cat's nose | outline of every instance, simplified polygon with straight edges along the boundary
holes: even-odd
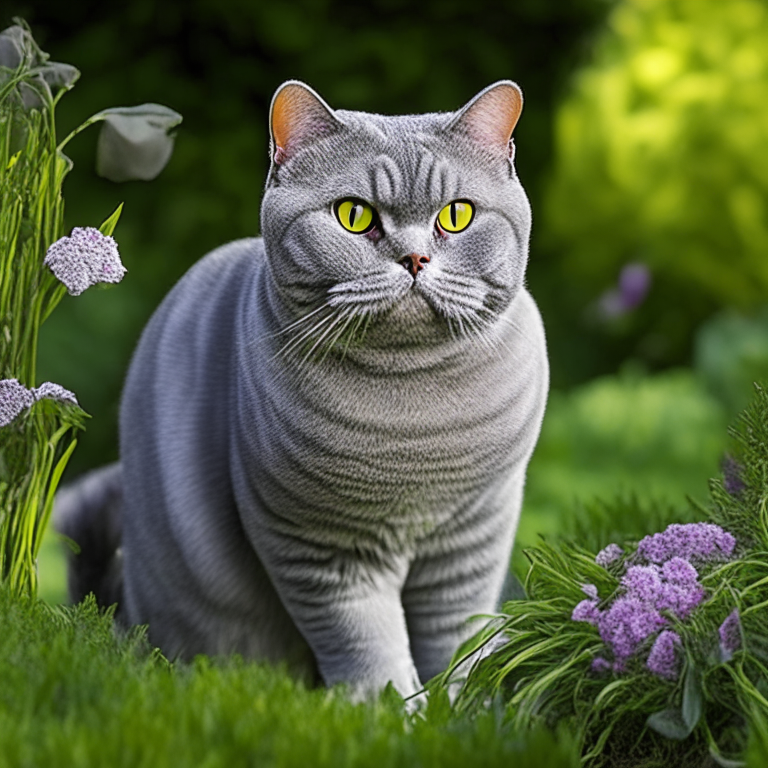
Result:
[[[425,266],[430,260],[429,256],[420,255],[413,253],[400,260],[400,264],[414,276],[425,267]]]

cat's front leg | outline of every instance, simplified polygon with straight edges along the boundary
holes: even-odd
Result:
[[[459,645],[480,629],[481,623],[468,621],[474,616],[497,611],[501,590],[508,572],[512,546],[520,503],[515,503],[503,513],[498,510],[479,515],[462,529],[437,533],[432,541],[426,542],[414,561],[403,590],[402,599],[406,614],[412,653],[420,678],[425,682],[446,669]],[[521,487],[515,495],[519,498]]]
[[[268,569],[282,601],[315,655],[320,672],[326,685],[347,683],[356,699],[366,698],[381,691],[390,681],[404,698],[420,691],[421,685],[411,655],[407,630],[400,596],[407,569],[407,563],[392,563],[374,568],[369,564],[357,563],[347,554],[342,555],[327,550],[302,543],[300,550],[279,559],[269,557]],[[268,547],[272,553],[286,550],[284,545]]]

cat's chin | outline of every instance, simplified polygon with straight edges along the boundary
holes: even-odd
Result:
[[[439,315],[421,291],[415,286],[406,292],[385,311],[379,314],[371,324],[366,335],[365,346],[383,348],[408,348],[432,346],[442,343],[451,338],[448,326],[444,318]]]

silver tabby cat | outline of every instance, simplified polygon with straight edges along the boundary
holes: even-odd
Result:
[[[310,88],[292,80],[277,90],[271,108],[272,161],[262,207],[263,238],[232,242],[203,258],[177,284],[148,323],[131,363],[121,408],[120,464],[99,471],[60,495],[57,512],[59,527],[83,547],[69,574],[73,598],[94,590],[102,602],[119,601],[118,618],[124,625],[149,624],[149,639],[171,657],[238,652],[249,658],[284,661],[331,684],[346,681],[359,696],[379,690],[389,681],[406,697],[446,666],[468,631],[468,617],[495,610],[508,570],[528,462],[540,430],[549,380],[542,320],[524,282],[531,219],[529,204],[514,169],[512,134],[522,108],[521,90],[508,80],[491,85],[456,113],[396,117],[333,110]]]

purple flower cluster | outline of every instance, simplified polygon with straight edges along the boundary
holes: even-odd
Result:
[[[614,543],[611,543],[599,552],[595,558],[595,562],[600,566],[605,568],[620,558],[624,550]]]
[[[595,585],[583,585],[582,589],[588,598],[575,605],[571,620],[587,622],[597,627],[601,638],[611,652],[613,663],[602,657],[595,658],[591,668],[597,673],[612,668],[615,673],[623,671],[629,658],[635,655],[652,636],[656,635],[646,663],[647,669],[666,680],[676,680],[678,672],[680,637],[668,628],[670,615],[683,622],[702,601],[706,593],[699,580],[699,574],[694,564],[728,559],[732,556],[736,543],[733,536],[716,525],[708,523],[672,524],[665,531],[642,539],[621,580],[621,591],[609,606],[601,610]],[[720,645],[724,657],[740,646],[739,614],[735,611],[720,627]],[[624,552],[612,543],[597,555],[596,563],[605,567],[616,561]]]
[[[678,650],[681,645],[681,640],[678,634],[670,630],[663,630],[657,637],[650,651],[646,664],[647,668],[654,674],[662,678],[672,681],[676,680],[678,675],[679,654]]]
[[[734,609],[724,621],[719,628],[719,636],[721,657],[723,661],[729,661],[733,655],[741,646],[741,626],[739,613],[738,609]]]
[[[737,496],[744,490],[746,486],[742,478],[743,468],[739,462],[730,454],[726,454],[721,463],[721,468],[723,475],[723,484],[726,492],[732,496]]]
[[[51,399],[71,404],[78,405],[75,395],[59,385],[51,382],[45,382],[36,388],[28,389],[16,379],[0,380],[0,427],[8,426],[24,409],[31,407],[37,401],[43,399]]]
[[[663,532],[647,536],[639,542],[637,552],[640,557],[651,563],[663,563],[675,557],[704,562],[730,559],[735,546],[735,538],[719,526],[711,523],[694,523],[690,524],[672,524]]]
[[[119,283],[126,272],[120,258],[116,243],[113,238],[103,235],[95,227],[73,228],[71,237],[63,237],[50,246],[43,262],[67,288],[69,294],[75,296],[80,294],[88,288],[98,283]]]

